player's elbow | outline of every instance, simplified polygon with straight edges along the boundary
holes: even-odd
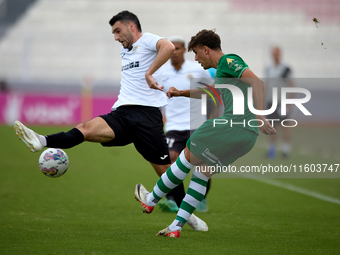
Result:
[[[167,51],[171,54],[173,54],[174,50],[175,52],[175,47],[173,43],[171,42],[170,41],[167,45]]]
[[[264,86],[265,86],[263,81],[261,79],[257,78],[255,78],[252,83],[251,86],[254,88],[255,87],[261,90],[264,90]]]
[[[264,85],[265,87],[264,83],[261,79],[257,78],[250,78],[249,82],[248,84],[254,89],[264,90]]]
[[[157,46],[157,50],[161,52],[165,52],[166,53],[171,54],[175,51],[175,47],[173,43],[165,39],[162,39],[158,41]]]

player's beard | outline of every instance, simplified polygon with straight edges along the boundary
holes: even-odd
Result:
[[[126,42],[126,47],[123,47],[128,49],[131,50],[132,48],[133,40],[133,36],[131,32],[127,32],[129,33],[127,34],[125,42]]]

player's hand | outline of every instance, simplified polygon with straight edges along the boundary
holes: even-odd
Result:
[[[146,81],[148,84],[150,88],[158,90],[163,91],[164,86],[162,86],[160,87],[157,82],[156,83],[152,75],[151,74],[147,74],[147,72],[145,75]]]
[[[173,87],[170,87],[168,91],[167,90],[167,95],[169,99],[172,97],[180,96],[180,92],[177,88]]]
[[[259,127],[261,124],[262,126],[258,128],[260,129],[259,130],[266,135],[272,135],[277,133],[274,127],[271,126],[267,119],[262,116],[262,117],[257,116],[257,117],[255,118],[260,119],[263,121],[263,125],[262,124],[262,122],[258,121]]]

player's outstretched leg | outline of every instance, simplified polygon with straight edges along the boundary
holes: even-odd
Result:
[[[150,213],[148,211],[148,207],[152,207],[152,211],[154,206],[158,203],[158,201],[171,191],[173,189],[183,182],[183,181],[190,171],[193,165],[189,163],[186,159],[184,153],[184,149],[177,159],[161,177],[160,177],[151,193],[148,192],[143,185],[139,184],[136,185],[134,190],[135,198],[141,203],[143,208],[143,212]]]
[[[211,184],[211,180],[210,178],[207,184],[207,189],[206,194],[204,198],[198,206],[196,210],[199,212],[207,212],[208,210],[208,208],[207,195],[210,189]]]
[[[67,132],[62,132],[45,136],[37,134],[32,130],[28,128],[19,121],[18,120],[14,122],[14,128],[19,139],[23,141],[31,152],[35,152],[39,151],[44,147],[56,148],[65,149],[71,148],[83,142],[84,140],[84,135],[79,129],[75,128],[72,129]]]
[[[41,150],[44,147],[41,142],[39,138],[40,135],[36,133],[32,130],[28,128],[19,121],[15,121],[14,124],[14,128],[16,132],[16,134],[19,138],[21,140],[26,144],[28,149],[32,152],[36,152]]]
[[[161,198],[162,198],[174,188],[181,183],[182,183],[192,168],[194,167],[185,157],[184,151],[182,151],[176,162],[172,164],[168,170],[160,177],[151,193],[146,190],[143,185],[137,184],[135,188],[135,196],[138,201],[142,203],[143,211],[149,213],[145,208],[149,209],[150,206],[153,209]],[[207,231],[208,227],[206,223],[193,214],[192,213],[197,206],[197,204],[191,212],[185,215],[185,220],[183,224],[187,222],[194,230],[199,231]],[[204,193],[202,198],[200,195],[201,200],[203,199],[206,189],[205,189],[200,193]],[[191,184],[189,188],[194,185],[196,184]],[[181,207],[183,203],[185,198],[184,197]]]
[[[174,237],[179,237],[181,233],[179,233],[182,229],[185,223],[187,223],[197,231],[208,231],[208,227],[206,223],[193,214],[193,211],[197,208],[198,204],[202,201],[205,195],[206,191],[207,183],[209,178],[199,172],[195,172],[192,176],[186,195],[182,202],[176,218],[171,225],[157,233],[157,236]]]

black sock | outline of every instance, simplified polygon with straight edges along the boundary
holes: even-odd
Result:
[[[185,191],[183,183],[180,183],[178,186],[173,189],[167,194],[167,198],[171,198],[171,196],[176,203],[179,208],[180,206],[180,205],[185,196]]]
[[[62,132],[46,136],[47,146],[45,147],[56,148],[67,149],[75,146],[83,142],[84,140],[84,136],[77,128],[73,128],[73,129],[67,132]]]
[[[204,197],[205,199],[207,195],[209,190],[210,190],[211,181],[211,177],[208,181],[206,189],[206,193]]]

